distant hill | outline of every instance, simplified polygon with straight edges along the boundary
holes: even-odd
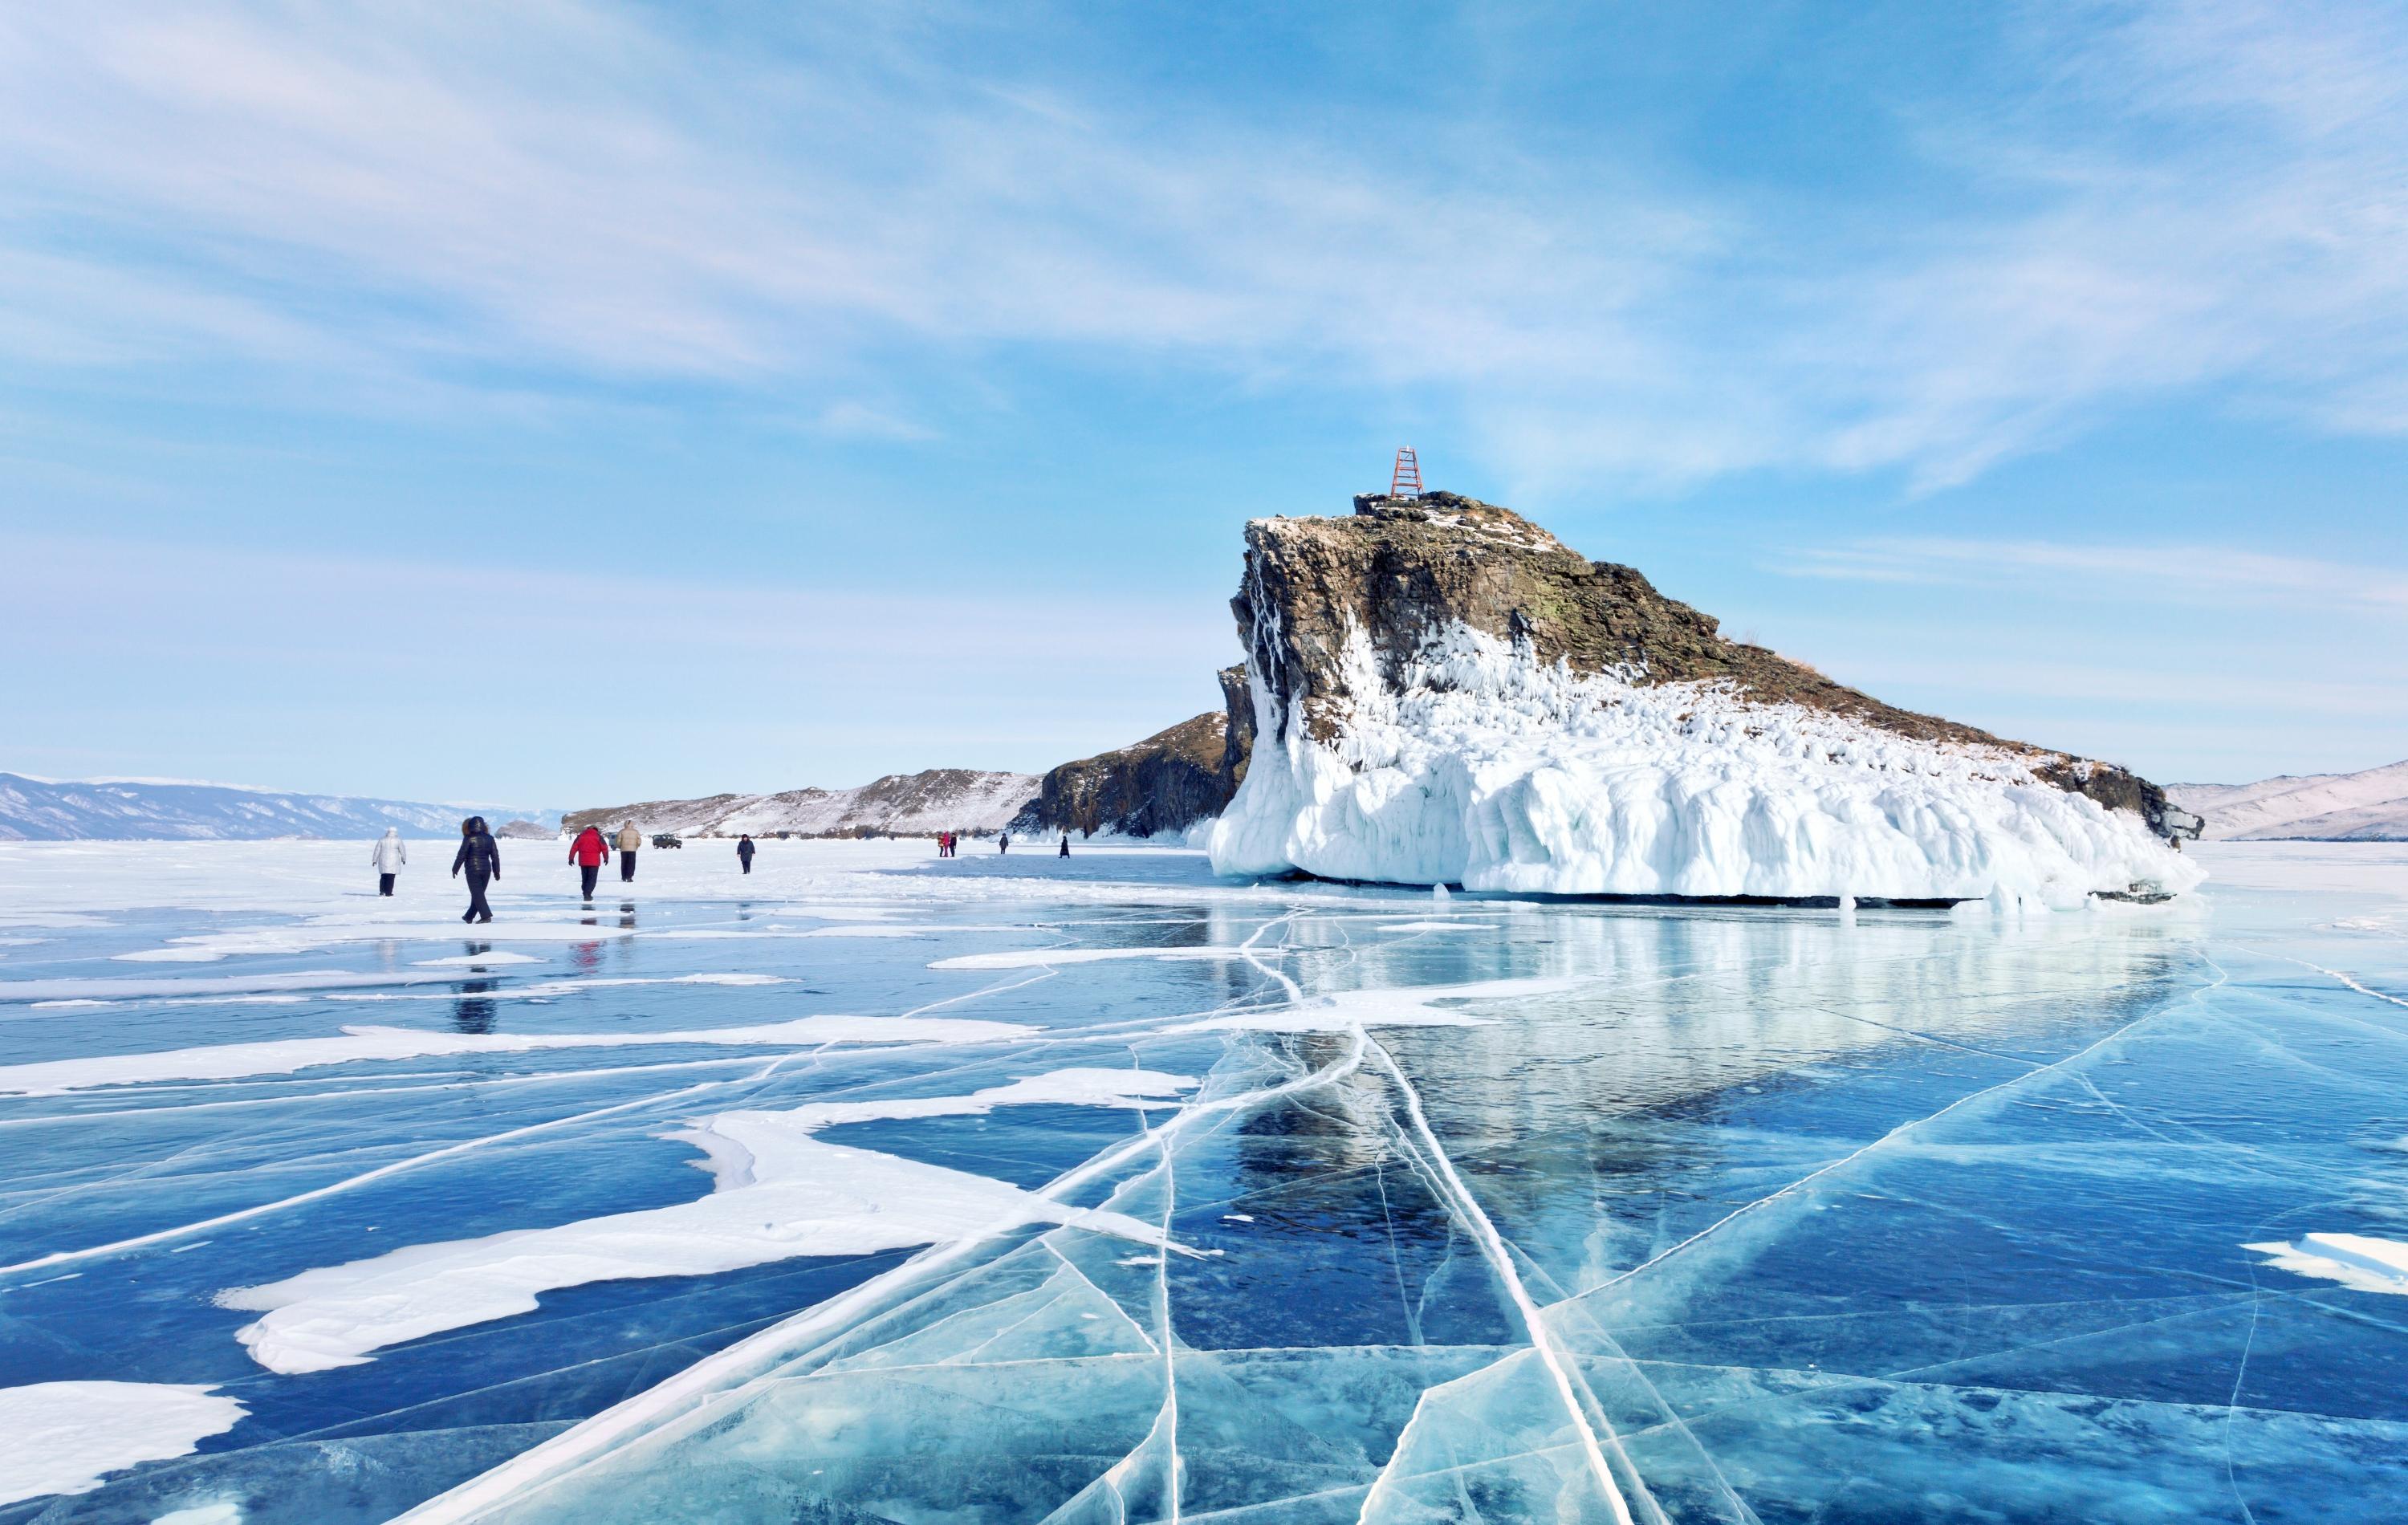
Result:
[[[720,794],[694,798],[648,801],[568,812],[563,828],[576,831],[590,824],[611,827],[631,820],[646,832],[727,836],[785,832],[805,836],[836,837],[875,835],[928,836],[941,830],[987,833],[1003,827],[1038,795],[1040,782],[1037,775],[938,768],[909,775],[889,775],[864,785],[841,789],[807,788],[764,795]]]
[[[2170,799],[2204,818],[2206,840],[2272,841],[2284,840],[2408,842],[2408,760],[2354,773],[2278,777],[2241,785],[2174,784],[2165,789]]]
[[[218,784],[141,781],[53,781],[0,771],[0,841],[105,840],[238,840],[374,837],[394,826],[407,837],[454,837],[465,816],[481,813],[496,826],[515,815],[551,823],[557,813],[498,806],[420,802],[265,790]]]

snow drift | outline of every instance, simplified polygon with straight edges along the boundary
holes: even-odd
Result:
[[[1359,500],[1356,520],[1271,520],[1250,524],[1247,586],[1235,602],[1245,633],[1258,740],[1242,785],[1210,837],[1214,868],[1521,892],[1713,898],[1971,899],[2076,906],[2094,894],[2146,898],[2190,889],[2203,875],[2155,830],[2164,797],[2127,772],[1885,706],[1759,648],[1721,640],[1711,618],[1661,597],[1632,569],[1585,562],[1511,511],[1441,495],[1434,501]]]

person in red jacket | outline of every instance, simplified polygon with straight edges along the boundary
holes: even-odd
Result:
[[[608,842],[596,827],[589,825],[573,842],[569,850],[569,861],[580,869],[582,898],[590,902],[593,897],[600,866],[609,856],[610,849]]]

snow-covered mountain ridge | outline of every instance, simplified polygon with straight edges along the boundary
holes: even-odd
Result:
[[[2147,897],[2187,890],[2202,876],[2162,836],[2170,819],[2162,792],[2127,770],[1888,706],[1759,647],[1723,640],[1713,618],[1663,597],[1634,568],[1587,561],[1511,511],[1440,493],[1414,500],[1360,497],[1352,518],[1258,520],[1248,525],[1245,583],[1233,604],[1245,641],[1258,738],[1244,781],[1211,838],[1215,868],[1528,892],[1770,899],[2000,899],[2071,906],[2094,894]]]
[[[2199,813],[2205,821],[2203,835],[2210,840],[2408,841],[2408,760],[2348,774],[2283,776],[2241,785],[2183,784],[2167,785],[2167,795],[2181,808]]]
[[[568,812],[563,827],[579,830],[588,824],[610,827],[632,819],[642,830],[709,836],[761,835],[781,831],[802,836],[932,835],[938,831],[991,832],[1006,827],[1039,793],[1040,779],[1033,774],[937,768],[913,774],[888,775],[865,785],[831,790],[811,787],[762,795],[720,794],[697,798],[660,800]]]
[[[392,826],[409,837],[456,837],[464,816],[483,813],[497,827],[514,816],[550,823],[556,813],[497,806],[406,801],[167,781],[55,781],[0,771],[0,840],[177,840],[374,837]]]

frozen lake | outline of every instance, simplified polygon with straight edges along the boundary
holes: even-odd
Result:
[[[494,925],[464,928],[446,843],[423,842],[384,901],[359,843],[0,845],[0,1522],[717,1521],[1555,1520],[2400,1521],[2408,1503],[2408,848],[2212,844],[2208,890],[2170,906],[2031,915],[1610,905],[1215,880],[1197,854],[1137,851],[933,859],[925,843],[768,843],[748,879],[724,842],[643,854],[638,881],[580,907],[563,843],[506,842]]]

